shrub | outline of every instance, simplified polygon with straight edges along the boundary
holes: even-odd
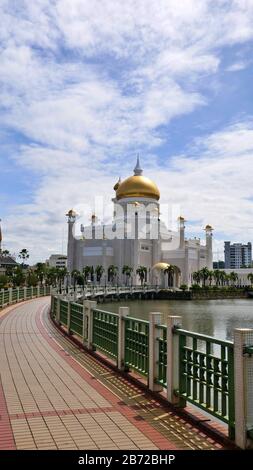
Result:
[[[181,290],[184,291],[188,290],[188,286],[186,284],[182,284],[180,287]]]

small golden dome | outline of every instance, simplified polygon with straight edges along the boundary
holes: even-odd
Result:
[[[206,225],[205,229],[203,230],[213,230],[213,227],[210,225]]]
[[[160,198],[160,193],[158,188],[155,183],[148,178],[144,176],[140,175],[133,175],[122,182],[119,186],[116,192],[116,196],[118,200],[124,198],[128,198],[132,197],[137,198],[139,197],[150,198],[157,200]]]
[[[152,268],[152,269],[163,270],[167,269],[170,265],[167,263],[163,262],[159,262],[155,264]]]
[[[72,209],[70,209],[66,214],[66,216],[70,217],[74,217],[78,214]]]

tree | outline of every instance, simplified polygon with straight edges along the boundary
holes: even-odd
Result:
[[[36,265],[35,272],[37,275],[41,285],[42,287],[43,283],[44,279],[45,279],[47,270],[46,267],[45,263],[38,262]]]
[[[75,269],[73,271],[72,269],[71,275],[73,279],[73,283],[74,289],[75,291],[77,281],[81,274],[80,271],[79,271]]]
[[[57,276],[57,280],[60,288],[60,292],[62,288],[62,284],[68,272],[66,267],[62,268],[56,268]]]
[[[102,265],[97,265],[99,266],[96,266],[95,270],[97,282],[100,284],[101,279],[104,272],[104,269]]]
[[[14,287],[21,286],[25,284],[26,277],[21,266],[16,266],[12,271],[12,275],[10,278],[12,283]]]
[[[236,281],[238,281],[238,274],[234,272],[231,272],[229,275],[229,280],[231,281],[233,286],[235,286]]]
[[[200,275],[202,282],[202,286],[205,287],[206,283],[206,281],[209,277],[209,271],[207,267],[205,267],[200,270]]]
[[[91,272],[91,267],[86,265],[83,269],[84,279],[85,284],[87,284],[87,281],[89,276]]]
[[[46,272],[46,283],[47,285],[51,285],[56,286],[58,273],[56,268],[54,267],[49,267]]]
[[[253,273],[249,273],[247,277],[247,278],[250,282],[252,287],[253,283]]]
[[[193,273],[192,276],[194,281],[199,285],[201,280],[201,276],[200,271],[197,271]]]
[[[27,249],[22,249],[19,254],[18,256],[22,259],[22,264],[24,267],[25,262],[24,264],[25,260],[27,260],[29,257],[29,253]]]
[[[225,272],[226,271],[220,271],[220,278],[221,284],[223,287],[226,281],[227,276]]]
[[[143,283],[147,275],[147,268],[144,266],[139,266],[136,271],[136,272],[139,276],[141,281],[141,285],[143,285]]]
[[[175,270],[176,267],[173,265],[168,265],[164,270],[164,274],[167,274],[168,276],[168,286],[171,287],[173,286],[173,282]]]
[[[217,287],[220,283],[221,277],[221,271],[218,269],[217,269],[213,271],[213,277],[215,281]]]
[[[108,268],[108,278],[109,282],[110,282],[114,283],[116,275],[117,275],[118,271],[118,267],[114,265],[110,265]]]
[[[127,265],[124,265],[122,269],[122,274],[126,276],[126,285],[129,285],[129,280],[133,270],[133,268]]]
[[[0,289],[2,289],[6,287],[8,287],[8,280],[9,282],[8,276],[2,274],[1,276],[0,274]]]
[[[210,287],[212,285],[212,281],[214,276],[214,271],[210,270],[209,271],[209,276],[208,274],[209,283]]]
[[[38,285],[38,277],[36,273],[30,269],[29,269],[27,274],[27,278],[26,279],[28,287],[34,287]]]

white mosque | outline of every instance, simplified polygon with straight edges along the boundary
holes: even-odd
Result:
[[[205,228],[206,239],[205,246],[201,244],[199,238],[185,239],[185,220],[182,216],[178,218],[178,230],[170,230],[160,219],[160,193],[157,185],[143,174],[138,157],[133,175],[123,180],[119,180],[114,187],[115,195],[113,199],[114,209],[111,223],[106,225],[98,222],[95,213],[91,218],[91,224],[81,228],[82,236],[78,238],[75,235],[75,228],[78,218],[77,213],[72,209],[66,214],[68,218],[68,269],[70,273],[74,270],[82,271],[85,266],[91,266],[95,272],[97,266],[102,267],[102,276],[99,282],[106,284],[110,278],[110,266],[116,267],[116,280],[118,284],[126,284],[126,275],[123,268],[129,267],[131,272],[127,280],[136,285],[141,282],[140,276],[136,272],[140,267],[144,268],[145,276],[144,281],[148,284],[177,287],[183,284],[190,286],[192,282],[192,273],[206,267],[212,270],[212,228],[209,224]],[[173,266],[173,275],[169,277],[167,273],[168,266]]]

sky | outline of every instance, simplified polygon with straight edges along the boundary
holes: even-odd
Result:
[[[126,0],[35,0],[0,0],[0,213],[5,248],[16,254],[24,247],[30,252],[30,264],[66,250],[67,227],[65,213],[71,208],[92,200],[96,196],[113,197],[113,187],[119,176],[125,178],[131,174],[139,152],[144,174],[156,181],[161,193],[161,204],[180,205],[180,212],[186,219],[186,235],[204,237],[203,227],[208,223],[214,227],[214,258],[223,258],[223,240],[242,242],[253,241],[253,186],[252,182],[253,134],[253,92],[252,88],[253,56],[253,0]]]

